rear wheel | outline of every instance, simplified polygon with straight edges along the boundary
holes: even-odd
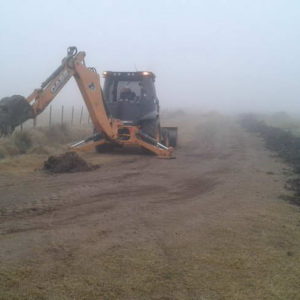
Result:
[[[103,145],[99,145],[95,147],[97,153],[108,153],[113,152],[114,148],[114,145],[112,144],[101,144]]]
[[[109,153],[113,151],[114,149],[114,145],[110,143],[103,143],[105,144],[97,145],[95,148],[96,152],[99,153]],[[94,142],[99,141],[104,138],[103,134],[101,132],[95,139],[94,137]],[[94,130],[94,133],[96,133],[96,130]]]
[[[158,119],[153,119],[151,120],[146,120],[141,122],[141,130],[148,135],[158,141],[160,141],[160,123]],[[154,153],[147,149],[142,147],[142,151],[146,154],[152,154]],[[146,139],[144,140],[149,143],[150,143],[150,141]]]
[[[141,130],[148,135],[155,139],[159,140],[160,136],[160,124],[158,119],[153,119],[149,120],[145,120],[141,122]]]

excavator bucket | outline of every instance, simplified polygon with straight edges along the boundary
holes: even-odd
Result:
[[[33,113],[32,108],[23,96],[18,95],[14,95],[14,96],[2,98],[0,101],[0,136],[8,135],[12,133],[16,127],[20,125],[27,120],[33,117]]]

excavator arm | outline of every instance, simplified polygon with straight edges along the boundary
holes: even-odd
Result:
[[[9,134],[16,127],[31,118],[34,118],[44,111],[49,104],[72,77],[74,77],[82,95],[94,126],[97,132],[101,134],[89,138],[74,145],[77,149],[78,145],[83,149],[88,149],[106,143],[115,143],[120,145],[129,144],[139,145],[158,155],[160,157],[171,158],[173,148],[164,146],[161,143],[140,130],[138,126],[125,125],[122,121],[111,117],[105,105],[100,82],[100,77],[94,68],[87,68],[84,60],[85,56],[85,52],[77,52],[77,47],[68,47],[67,56],[63,59],[61,65],[42,83],[40,88],[33,91],[31,95],[26,98],[19,96],[14,96],[10,98],[5,98],[0,101],[0,134]]]
[[[41,113],[56,96],[69,80],[72,77],[74,77],[80,90],[90,115],[92,121],[97,131],[102,132],[109,138],[113,138],[114,134],[112,128],[113,120],[109,118],[104,102],[101,88],[99,74],[94,70],[96,69],[86,67],[84,59],[86,54],[82,52],[77,53],[77,49],[74,47],[68,47],[68,55],[62,60],[62,64],[43,82],[40,89],[37,89],[25,100],[31,105],[34,117]]]

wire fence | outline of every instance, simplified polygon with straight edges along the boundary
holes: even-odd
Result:
[[[92,125],[91,119],[86,107],[82,106],[81,107],[71,106],[56,106],[50,105],[42,114],[31,120],[27,121],[20,126],[20,130],[31,128],[40,127],[49,127],[56,125],[67,125],[73,127]]]

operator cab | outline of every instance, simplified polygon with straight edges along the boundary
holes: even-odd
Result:
[[[133,125],[137,125],[146,120],[155,120],[159,114],[159,102],[156,93],[154,84],[155,80],[155,75],[151,72],[115,72],[107,71],[103,73],[105,79],[103,91],[105,104],[109,113],[112,117],[123,121]]]

